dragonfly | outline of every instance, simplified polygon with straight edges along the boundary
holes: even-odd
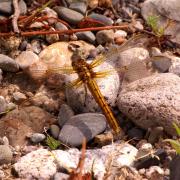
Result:
[[[94,71],[94,68],[100,65],[104,62],[109,59],[111,59],[118,54],[130,48],[134,48],[135,47],[144,45],[147,40],[147,37],[141,34],[142,35],[137,35],[131,38],[119,47],[113,47],[103,54],[98,55],[91,63],[88,63],[82,49],[80,48],[75,48],[74,52],[71,58],[72,62],[71,66],[59,67],[51,67],[51,68],[47,70],[47,74],[57,73],[62,74],[70,74],[77,73],[79,77],[67,85],[65,86],[68,88],[74,87],[78,87],[82,85],[85,85],[88,89],[101,109],[106,118],[109,125],[115,134],[119,134],[122,130],[117,121],[110,108],[100,90],[96,81],[97,78],[102,78],[108,75],[114,71],[112,69],[99,72]],[[128,67],[124,66],[120,71],[124,71],[131,67]]]

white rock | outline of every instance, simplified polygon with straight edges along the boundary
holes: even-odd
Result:
[[[150,127],[162,126],[166,132],[174,136],[176,133],[172,124],[173,123],[180,124],[180,78],[176,75],[169,73],[162,73],[164,74],[159,74],[144,78],[131,83],[124,88],[119,94],[118,101],[117,103],[120,110],[122,112],[127,116],[135,123],[142,128],[147,129]]]
[[[87,96],[84,87],[85,86],[80,86],[82,87],[74,88],[67,88],[66,91],[66,96],[68,104],[69,105],[77,112],[96,112],[100,111],[100,108],[95,101],[88,89],[87,92]],[[119,88],[120,84],[119,77],[118,73],[115,71],[113,73],[103,78],[100,78],[96,79],[97,81],[98,86],[102,94],[105,98],[108,103],[112,106],[114,106],[117,95]],[[103,64],[98,66],[99,67],[94,68],[94,71],[99,72],[113,69],[113,67],[109,64],[105,62]],[[77,78],[78,78],[77,74],[70,76],[67,77],[67,82],[70,81],[70,82]]]
[[[19,178],[28,178],[45,179],[47,180],[53,177],[59,168],[63,168],[68,169],[77,167],[79,159],[81,152],[77,149],[70,149],[67,151],[55,150],[50,153],[47,149],[39,149],[28,154],[20,158],[17,163],[14,164],[14,169],[18,174]],[[104,175],[109,164],[109,161],[111,161],[119,167],[123,165],[127,166],[132,165],[138,150],[134,147],[126,143],[120,144],[114,144],[102,147],[102,149],[86,150],[86,154],[85,163],[83,169],[83,173],[89,172],[93,172],[95,177],[99,180],[103,180]]]
[[[157,173],[159,175],[164,175],[164,170],[158,166],[151,166],[146,172],[146,176],[149,178],[153,177],[152,176],[152,174]]]
[[[121,37],[126,37],[127,36],[127,32],[122,30],[117,30],[114,35],[114,38]]]

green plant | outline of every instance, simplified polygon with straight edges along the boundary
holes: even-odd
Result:
[[[170,143],[172,147],[176,150],[177,154],[180,155],[180,141],[179,140],[167,139],[165,141]],[[178,137],[180,137],[180,127],[178,127],[174,122],[173,125],[177,133]]]
[[[61,143],[52,137],[47,134],[46,144],[48,145],[51,150],[54,150],[58,148],[61,144]]]
[[[149,25],[156,36],[160,37],[164,35],[165,27],[159,27],[158,23],[159,19],[159,16],[151,15],[152,16],[148,16],[147,20],[147,24]]]

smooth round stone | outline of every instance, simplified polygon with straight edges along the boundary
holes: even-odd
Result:
[[[7,103],[3,96],[0,96],[0,113],[5,112],[7,108]]]
[[[34,53],[31,51],[24,51],[15,59],[16,61],[19,65],[21,69],[25,69],[32,65],[33,64],[39,61],[39,57]]]
[[[91,94],[87,88],[87,93],[85,90],[84,86],[81,86],[77,88],[76,87],[72,88],[66,88],[66,96],[68,105],[70,105],[73,110],[78,113],[87,112],[100,112],[101,110],[99,106],[96,102],[94,98]],[[110,104],[110,106],[114,106],[118,93],[120,85],[119,75],[118,74],[113,68],[114,67],[105,62],[104,63],[100,65],[93,69],[96,72],[100,72],[108,70],[112,70],[112,74],[111,72],[109,75],[102,78],[95,79],[102,94],[105,98],[108,104]],[[73,74],[75,75],[68,76],[66,80],[67,80],[67,85],[69,80],[71,83],[73,80],[78,78],[77,74]]]
[[[46,41],[50,44],[52,44],[59,41],[59,35],[57,34],[48,34],[50,35],[46,35]],[[53,31],[55,31],[55,29],[53,28],[50,29]]]
[[[78,38],[79,40],[83,40],[88,42],[92,44],[94,44],[96,39],[95,35],[90,31],[86,31],[82,32],[75,33],[75,34]]]
[[[10,150],[9,146],[5,145],[0,145],[0,165],[7,164],[11,162],[13,157],[13,155],[11,149]]]
[[[87,9],[87,7],[86,3],[82,2],[73,2],[75,3],[71,3],[69,7],[69,8],[78,12],[82,14],[85,14]]]
[[[79,23],[83,18],[84,16],[80,13],[70,9],[60,6],[56,6],[54,9],[58,14],[59,17],[71,24],[75,25]]]
[[[25,95],[26,94],[24,94],[20,92],[15,92],[14,94],[13,92],[13,97],[16,102],[20,102],[26,99],[27,99]]]
[[[96,39],[98,44],[104,44],[113,42],[114,38],[114,34],[113,30],[100,30],[102,31],[98,31],[96,35]]]
[[[0,55],[0,67],[3,71],[16,72],[19,70],[19,66],[16,61],[9,57],[5,55],[1,54]]]
[[[151,58],[153,59],[151,60],[152,64],[155,68],[159,70],[159,72],[163,73],[168,71],[168,70],[170,67],[172,63],[171,64],[171,59],[167,57],[163,56],[156,56]]]
[[[57,125],[51,125],[50,127],[50,131],[52,135],[55,139],[57,139],[59,135],[60,129]]]
[[[35,133],[31,135],[30,140],[34,143],[39,143],[43,141],[44,139],[45,141],[46,136],[43,134],[39,133]]]
[[[59,22],[58,21],[55,25],[55,29],[58,30],[68,30],[68,29],[63,23]],[[59,35],[59,39],[62,41],[68,41],[69,39],[69,35],[63,34],[65,35]]]
[[[74,117],[74,113],[70,106],[66,104],[62,104],[60,108],[60,110],[58,116],[58,123],[61,128],[73,115]]]
[[[60,134],[58,139],[64,143],[66,143],[72,146],[78,146],[82,145],[83,140],[85,137],[87,142],[92,139],[98,134],[104,131],[106,127],[106,120],[104,115],[95,113],[84,113],[86,114],[82,114],[74,116],[65,124],[61,130]]]
[[[109,26],[113,24],[113,20],[112,19],[100,14],[94,13],[91,14],[87,17],[89,17],[93,19],[101,22],[105,24],[105,25],[109,25]]]
[[[125,38],[127,36],[127,32],[122,30],[117,30],[114,34],[114,38],[121,37]]]
[[[12,1],[6,0],[1,0],[0,5],[0,13],[9,14],[7,15],[13,14],[13,10]],[[23,15],[21,14],[26,14],[27,10],[27,8],[26,3],[22,0],[20,0],[19,3],[20,14]]]

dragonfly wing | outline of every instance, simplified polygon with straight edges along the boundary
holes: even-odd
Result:
[[[73,80],[75,81],[69,82],[66,86],[65,84],[65,88],[69,88],[76,87],[76,88],[80,87],[83,83],[83,81],[82,80],[78,78],[78,79]]]
[[[74,67],[68,66],[64,66],[66,67],[50,67],[47,71],[47,73],[51,73],[50,74],[54,73],[61,74],[72,74],[76,72],[73,68]]]
[[[147,42],[149,41],[146,35],[140,34],[141,35],[136,35],[131,38],[120,46],[113,46],[109,49],[107,53],[99,55],[99,56],[92,61],[90,65],[91,67],[92,68],[93,68],[101,64],[105,61],[109,59],[109,60],[113,58],[113,57],[118,55],[120,53],[131,48],[142,46],[146,46]]]

